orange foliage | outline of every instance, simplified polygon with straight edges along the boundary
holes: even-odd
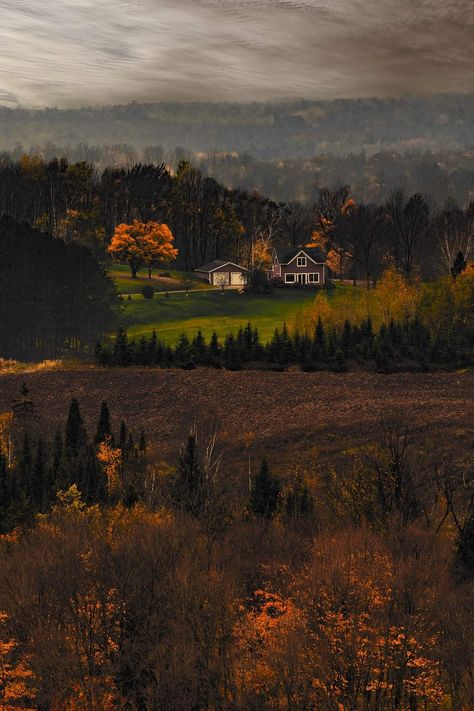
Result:
[[[4,711],[34,711],[33,701],[36,693],[34,687],[34,674],[28,667],[27,659],[17,654],[17,642],[11,638],[4,642],[5,632],[5,625],[7,618],[6,613],[0,612],[0,708]]]
[[[135,220],[129,225],[122,223],[116,227],[108,252],[115,258],[129,262],[132,269],[132,276],[136,276],[136,271],[142,263],[147,264],[150,277],[153,267],[159,263],[176,259],[178,251],[173,245],[174,238],[168,226],[154,221],[145,223]]]

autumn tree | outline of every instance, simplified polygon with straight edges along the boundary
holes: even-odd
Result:
[[[148,277],[151,278],[152,270],[161,262],[175,260],[179,251],[173,247],[174,238],[168,226],[154,221],[144,223],[134,219],[131,224],[120,223],[116,228],[108,251],[114,258],[128,262],[132,278],[137,278],[138,269],[145,263],[148,268]]]

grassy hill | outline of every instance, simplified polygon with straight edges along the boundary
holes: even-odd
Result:
[[[183,332],[192,337],[200,328],[206,338],[210,337],[214,329],[221,338],[228,333],[237,331],[240,326],[244,326],[249,322],[258,329],[263,341],[268,340],[276,327],[291,319],[300,309],[315,297],[315,292],[311,290],[288,290],[280,289],[272,295],[254,295],[242,294],[235,290],[222,291],[218,290],[184,293],[156,294],[153,300],[145,300],[139,294],[124,302],[124,311],[121,318],[121,325],[127,328],[129,335],[133,337],[151,334],[154,329],[162,340],[171,344],[175,343]]]

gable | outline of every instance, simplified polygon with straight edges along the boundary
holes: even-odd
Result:
[[[298,257],[303,256],[314,264],[321,264],[321,262],[319,262],[319,263],[308,254],[304,249],[300,249],[287,263],[288,265],[294,262]]]

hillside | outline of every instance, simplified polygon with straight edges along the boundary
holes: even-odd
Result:
[[[0,376],[0,412],[7,411],[25,381],[45,424],[54,426],[65,419],[71,397],[77,397],[89,430],[94,431],[99,404],[104,399],[108,402],[116,429],[123,417],[134,431],[143,425],[157,458],[174,462],[179,444],[194,419],[205,430],[213,420],[222,434],[224,447],[237,466],[242,466],[243,434],[249,431],[253,436],[252,455],[265,454],[281,469],[299,464],[310,465],[342,457],[345,450],[375,440],[381,418],[397,412],[403,402],[403,412],[412,417],[421,443],[427,438],[436,443],[436,455],[439,461],[443,450],[472,451],[472,430],[474,426],[474,373],[377,375],[362,373],[341,374],[288,372],[288,373],[162,370],[130,368],[107,370],[94,369],[45,371]]]

